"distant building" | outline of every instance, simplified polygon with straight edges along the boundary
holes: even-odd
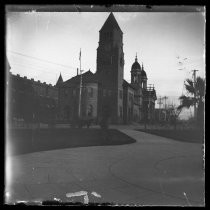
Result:
[[[61,75],[60,76],[56,85],[58,89],[58,100],[59,120],[70,121],[79,116],[79,107],[81,107],[80,117],[95,117],[99,122],[106,112],[112,123],[127,123],[134,121],[153,120],[155,115],[155,108],[156,92],[154,87],[147,87],[147,76],[143,66],[140,66],[138,62],[137,56],[131,68],[131,84],[124,80],[124,63],[123,40],[123,34],[112,12],[107,19],[99,32],[99,45],[97,49],[97,67],[95,75],[90,70],[82,74],[81,102],[79,104],[81,75],[78,75],[64,82]]]

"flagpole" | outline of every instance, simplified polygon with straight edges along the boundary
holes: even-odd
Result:
[[[80,49],[79,59],[80,61],[80,85],[79,100],[79,105],[78,116],[80,119],[81,111],[81,101],[82,87],[82,80],[81,65],[81,47]]]

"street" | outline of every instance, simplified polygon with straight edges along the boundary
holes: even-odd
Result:
[[[164,205],[199,206],[204,206],[204,160],[203,144],[181,142],[137,131],[127,127],[123,127],[116,126],[117,129],[138,141],[132,144],[112,146],[96,146],[65,149],[47,151],[9,157],[6,162],[9,173],[6,176],[11,179],[6,188],[6,203],[14,203],[18,201],[38,201],[58,199],[62,201],[83,202],[86,197],[86,202],[96,202],[101,203],[106,202],[127,205]]]

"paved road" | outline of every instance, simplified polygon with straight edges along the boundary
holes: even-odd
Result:
[[[180,205],[185,206],[204,205],[204,188],[203,153],[201,144],[189,143],[184,143],[133,130],[122,126],[117,128],[122,132],[137,140],[137,142],[132,144],[116,146],[106,146],[88,147],[57,150],[21,155],[9,158],[7,164],[8,168],[12,169],[7,176],[11,181],[6,188],[8,202],[25,201],[38,201],[52,199],[60,199],[63,201],[84,201],[85,196],[67,197],[69,193],[79,192],[87,195],[89,202],[113,202],[117,204],[156,205]]]

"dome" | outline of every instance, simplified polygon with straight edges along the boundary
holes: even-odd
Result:
[[[141,76],[143,77],[147,77],[147,75],[145,71],[144,72],[144,67],[142,63],[142,67]]]
[[[143,69],[141,72],[141,76],[147,77],[146,73]]]
[[[138,62],[137,57],[136,55],[135,61],[132,65],[131,70],[140,70],[141,72],[141,67],[139,63]]]
[[[138,62],[134,62],[131,69],[134,70],[141,70],[140,64]]]

